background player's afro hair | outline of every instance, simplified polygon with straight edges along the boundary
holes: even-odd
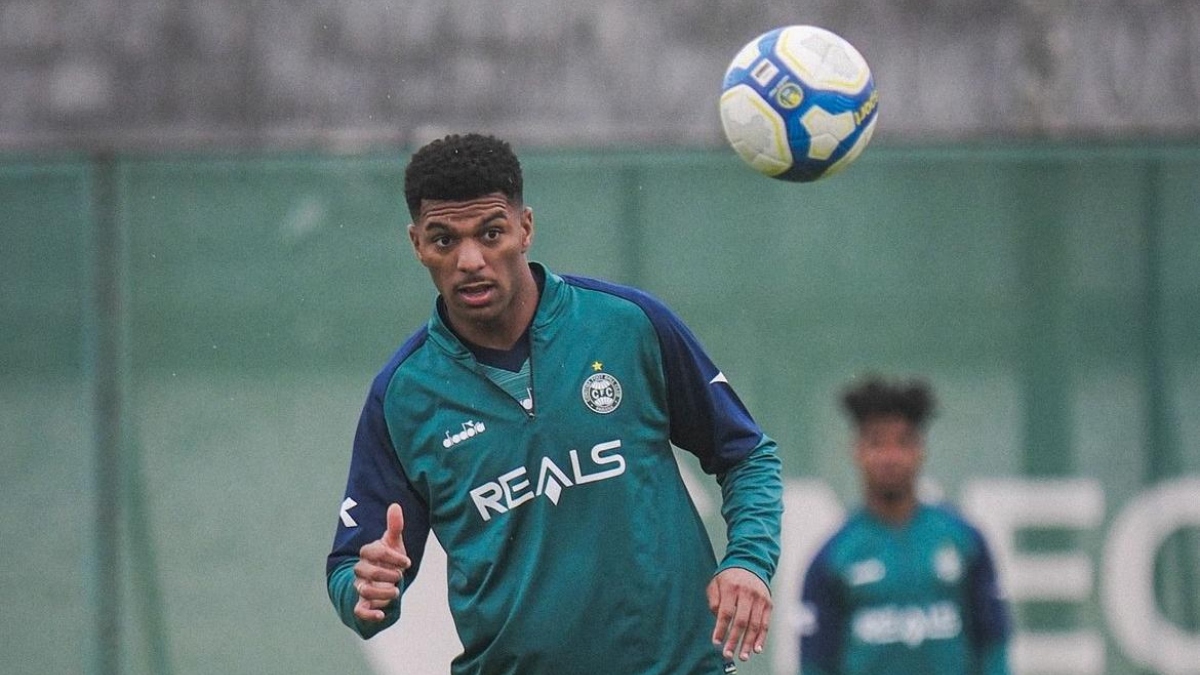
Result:
[[[877,375],[870,375],[850,385],[842,397],[843,408],[858,427],[874,417],[899,415],[918,428],[923,428],[935,410],[935,399],[929,384],[921,379],[891,382]]]
[[[463,135],[454,134],[431,142],[419,149],[411,158],[405,172],[405,199],[413,222],[417,220],[422,199],[449,200],[467,200],[498,192],[504,195],[514,204],[522,204],[523,180],[519,160],[508,143],[492,136],[471,133]]]

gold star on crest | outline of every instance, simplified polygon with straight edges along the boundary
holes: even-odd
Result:
[[[592,369],[595,371],[601,371],[603,368],[603,362],[596,361],[591,364]]]

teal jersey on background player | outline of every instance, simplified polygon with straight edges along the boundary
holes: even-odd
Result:
[[[957,514],[944,507],[920,504],[907,524],[899,527],[884,522],[864,509],[855,512],[815,556],[805,577],[802,594],[804,615],[801,630],[801,668],[803,675],[1005,675],[1008,671],[1006,648],[1011,624],[1006,605],[1001,596],[992,559],[981,534]]]
[[[383,534],[387,504],[400,502],[405,514],[404,544],[413,562],[402,583],[402,591],[415,580],[428,533],[432,531],[448,554],[449,606],[464,650],[451,666],[454,674],[625,673],[716,674],[724,671],[718,648],[710,642],[715,623],[704,590],[718,568],[743,567],[770,583],[779,553],[781,478],[774,442],[761,431],[685,325],[658,301],[631,288],[578,277],[560,277],[533,263],[543,291],[529,331],[528,387],[515,386],[509,377],[502,387],[435,311],[427,326],[409,338],[375,380],[358,425],[345,497],[348,517],[340,522],[327,566],[329,594],[343,621],[365,638],[397,622],[404,598],[388,607],[383,623],[365,623],[354,618],[353,568],[360,547]],[[671,444],[693,453],[721,485],[730,543],[719,566],[704,526],[686,492]],[[418,622],[399,629],[421,630]]]

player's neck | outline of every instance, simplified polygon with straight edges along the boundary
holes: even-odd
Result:
[[[465,321],[452,323],[452,328],[464,340],[480,347],[501,351],[510,350],[519,342],[530,326],[537,302],[536,295],[532,300],[520,300],[516,312],[491,322],[473,322]]]
[[[911,492],[903,495],[889,495],[867,494],[866,507],[877,518],[891,525],[900,526],[907,524],[911,519],[917,508],[918,504],[915,494]]]

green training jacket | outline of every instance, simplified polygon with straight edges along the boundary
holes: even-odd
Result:
[[[769,584],[778,560],[782,488],[775,442],[764,435],[689,329],[663,303],[635,289],[587,278],[556,275],[535,262],[530,264],[545,283],[530,329],[530,387],[518,398],[496,384],[435,310],[428,324],[409,338],[375,378],[361,415],[333,549],[327,560],[328,593],[343,622],[367,639],[398,621],[404,599],[392,604],[383,623],[363,623],[354,617],[353,567],[360,547],[382,536],[388,504],[400,503],[405,513],[404,543],[414,563],[402,583],[402,591],[415,582],[428,533],[432,531],[448,554],[449,605],[464,652],[452,663],[452,673],[555,675],[612,673],[717,675],[725,665],[711,639],[715,620],[708,608],[704,590],[717,568],[745,567]],[[719,566],[705,528],[685,489],[671,445],[690,451],[721,486],[729,543]],[[421,631],[419,620],[401,621],[397,630]]]

